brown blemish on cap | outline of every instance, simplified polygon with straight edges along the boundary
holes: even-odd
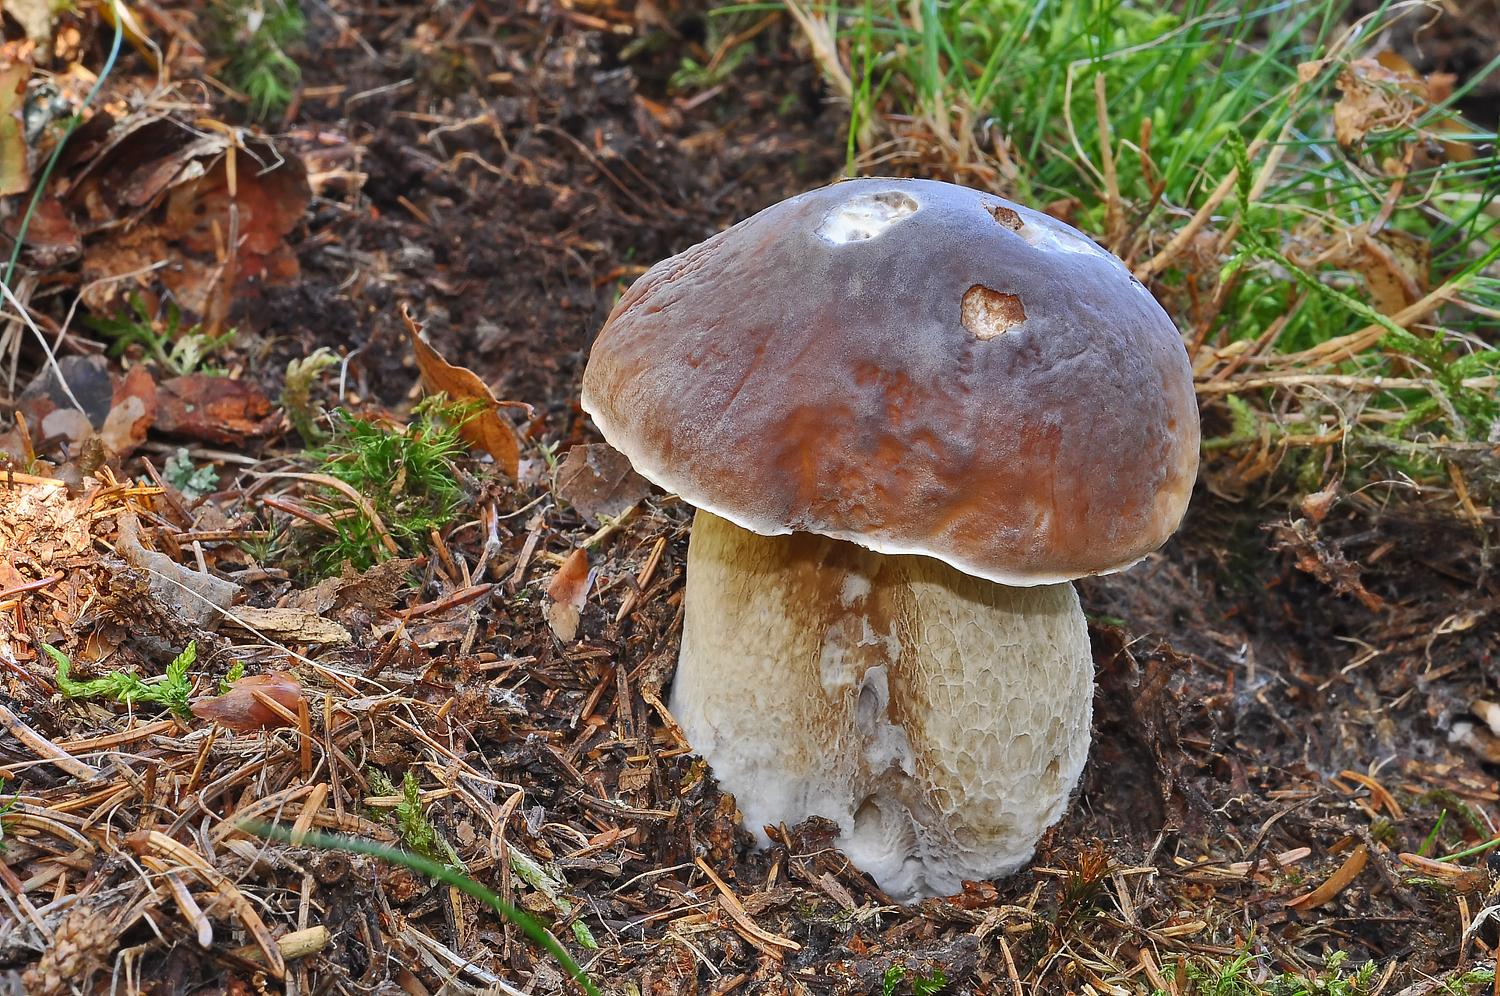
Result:
[[[991,214],[999,224],[1015,232],[1020,232],[1024,225],[1024,221],[1018,213],[1012,209],[1001,205],[994,205],[989,208]]]
[[[980,285],[974,285],[963,296],[961,306],[961,324],[971,334],[982,340],[989,340],[1025,322],[1026,316],[1020,297],[1014,295],[1001,293]]]

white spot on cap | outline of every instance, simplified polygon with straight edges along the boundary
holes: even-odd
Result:
[[[818,235],[831,243],[840,245],[874,238],[902,219],[916,212],[919,206],[915,199],[905,193],[896,190],[855,195],[834,209],[825,217],[817,230]]]

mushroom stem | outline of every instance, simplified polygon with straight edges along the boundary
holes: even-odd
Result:
[[[807,533],[762,537],[700,509],[690,539],[683,644],[669,708],[764,843],[761,826],[819,815],[839,823],[839,846],[892,896],[904,900],[958,892],[963,881],[1002,877],[1028,861],[1044,829],[1059,818],[1084,765],[1089,743],[1093,668],[1085,621],[1071,584],[1012,588],[969,576],[932,557],[879,554],[847,542]]]

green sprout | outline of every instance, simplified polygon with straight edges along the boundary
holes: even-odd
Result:
[[[203,334],[201,322],[184,331],[180,331],[181,311],[175,302],[168,302],[160,333],[141,297],[133,292],[127,297],[135,316],[119,310],[113,318],[85,317],[84,321],[89,327],[112,340],[109,355],[119,356],[132,345],[140,344],[173,376],[186,376],[195,372],[204,361],[233,338],[238,330],[232,329],[217,338]]]
[[[307,357],[289,361],[286,368],[285,383],[279,403],[283,406],[287,417],[299,434],[305,446],[312,447],[319,445],[327,439],[327,434],[315,424],[324,412],[311,398],[311,385],[314,378],[324,369],[341,361],[326,347],[320,347]]]
[[[192,688],[187,669],[196,661],[196,642],[192,641],[169,665],[163,681],[151,684],[130,673],[118,671],[104,678],[80,681],[70,679],[71,660],[66,655],[51,645],[43,644],[43,649],[57,664],[56,684],[66,698],[110,697],[130,707],[137,702],[151,703],[164,706],[180,717],[189,718],[192,714],[187,701]]]
[[[402,835],[408,846],[420,853],[432,857],[435,845],[438,839],[437,831],[425,814],[420,799],[420,786],[413,772],[409,769],[405,775],[402,788],[402,800],[395,808]]]
[[[934,969],[930,975],[914,973],[912,978],[913,996],[933,996],[948,985],[949,981],[941,970]],[[908,973],[906,965],[900,962],[895,962],[888,967],[883,976],[882,983],[882,996],[894,996],[895,990],[901,981]]]
[[[226,82],[249,97],[251,116],[264,121],[281,114],[290,103],[293,91],[301,80],[301,68],[284,50],[302,42],[307,24],[295,0],[226,0],[215,5],[215,46],[220,55],[229,57],[223,71]]]
[[[228,694],[232,689],[234,684],[243,677],[246,669],[243,661],[236,661],[232,666],[229,671],[221,681],[219,686],[220,694]]]

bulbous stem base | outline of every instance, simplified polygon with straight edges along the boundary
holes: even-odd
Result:
[[[974,578],[930,557],[878,554],[843,541],[801,533],[766,538],[699,510],[690,542],[683,642],[669,708],[763,841],[762,827],[819,815],[837,822],[843,834],[837,844],[892,897],[904,901],[959,892],[963,880],[991,879],[1011,873],[1029,859],[1042,832],[1061,816],[1087,756],[1093,671],[1085,620],[1071,584],[1016,588]]]

